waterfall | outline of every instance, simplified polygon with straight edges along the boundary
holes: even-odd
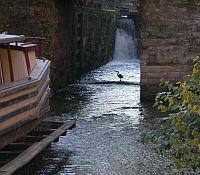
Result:
[[[126,61],[130,60],[138,58],[137,57],[137,42],[135,30],[135,25],[132,19],[121,19],[119,22],[118,29],[117,27],[116,33],[115,48],[114,52],[113,61]]]

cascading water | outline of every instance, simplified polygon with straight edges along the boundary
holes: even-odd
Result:
[[[139,60],[137,56],[137,42],[135,25],[133,20],[131,19],[121,19],[119,22],[118,29],[117,27],[116,33],[115,48],[112,60],[107,64],[93,71],[92,72],[92,76],[91,73],[87,74],[81,81],[81,83],[91,83],[106,84],[104,83],[110,84],[114,84],[118,83],[123,84],[140,84],[140,65]],[[118,76],[116,75],[116,71],[119,71],[123,76],[124,77],[121,82],[119,82],[119,80]]]
[[[121,19],[119,22],[118,29],[117,27],[116,34],[115,49],[113,59],[113,61],[126,61],[134,59],[138,58],[137,57],[137,42],[135,30],[135,25],[132,19]]]
[[[110,74],[106,74],[111,76],[104,76],[106,80],[107,81],[111,81],[115,80],[118,81],[118,77],[115,78],[117,79],[113,79],[116,77],[112,75],[115,74],[115,71],[119,71],[124,77],[122,83],[129,82],[133,82],[139,84],[140,82],[140,62],[137,55],[137,44],[136,29],[134,21],[131,19],[124,19],[124,18],[119,21],[117,30],[116,31],[115,48],[113,56],[113,59],[105,66],[107,67]]]

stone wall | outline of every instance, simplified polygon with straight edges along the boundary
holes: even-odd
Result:
[[[200,5],[199,0],[141,0],[141,45],[141,94],[145,96],[159,90],[159,86],[160,78],[163,77],[170,80],[174,82],[182,79],[187,74],[191,73],[192,67],[192,59],[197,56],[200,52]]]
[[[79,5],[79,3],[75,4],[68,1],[63,1],[57,0],[56,7],[58,13],[57,20],[57,26],[56,31],[57,39],[57,43],[55,51],[56,55],[54,57],[56,58],[52,68],[54,73],[54,77],[52,79],[55,88],[58,89],[68,84],[73,82],[77,79],[83,74],[90,70],[102,65],[106,63],[112,55],[113,45],[114,47],[114,41],[116,16],[115,12],[104,11],[93,8]]]
[[[116,13],[110,11],[93,9],[89,8],[83,8],[80,10],[76,10],[76,14],[77,18],[76,23],[77,28],[72,31],[76,31],[76,36],[75,34],[73,39],[76,53],[73,53],[74,57],[76,57],[75,61],[77,62],[72,65],[76,65],[77,68],[74,70],[81,70],[76,72],[76,74],[85,74],[88,70],[96,68],[108,62],[109,58],[113,55],[115,37],[116,21]]]
[[[83,1],[61,0],[34,0],[36,1],[18,0],[14,1],[10,0],[0,0],[0,33],[6,31],[10,34],[23,34],[27,36],[41,36],[47,38],[46,42],[44,44],[44,56],[52,61],[51,70],[51,80],[53,89],[56,90],[61,88],[68,84],[73,82],[77,79],[84,73],[107,62],[112,54],[113,46],[114,43],[116,12],[99,10],[94,8],[84,6],[84,3],[78,3]],[[84,1],[87,6],[91,4]]]

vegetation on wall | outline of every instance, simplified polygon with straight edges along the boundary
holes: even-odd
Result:
[[[52,50],[53,43],[53,39],[55,31],[54,22],[55,24],[54,16],[53,16],[55,8],[55,0],[37,0],[33,1],[17,0],[15,2],[7,0],[8,1],[2,0],[0,0],[0,18],[1,22],[0,27],[0,33],[4,32],[5,31],[11,34],[23,34],[26,36],[41,36],[47,38],[45,42],[44,52],[46,57],[51,58],[53,58],[53,48]]]
[[[183,169],[191,168],[194,170],[200,168],[200,59],[198,58],[194,60],[194,66],[192,74],[185,77],[184,81],[173,84],[166,80],[162,79],[160,84],[167,90],[157,94],[154,105],[163,112],[171,112],[167,118],[161,118],[161,128],[158,130],[149,134],[144,134],[141,138],[142,143],[152,142],[157,144],[156,150],[163,155],[167,156],[172,159],[178,169],[185,170]]]
[[[197,0],[177,0],[177,5],[181,7],[194,8],[195,8],[195,3],[199,1]]]

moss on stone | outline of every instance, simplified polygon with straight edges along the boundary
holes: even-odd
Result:
[[[196,5],[197,0],[176,0],[177,2],[176,6],[177,5],[179,7],[191,8],[195,8],[195,3]]]

